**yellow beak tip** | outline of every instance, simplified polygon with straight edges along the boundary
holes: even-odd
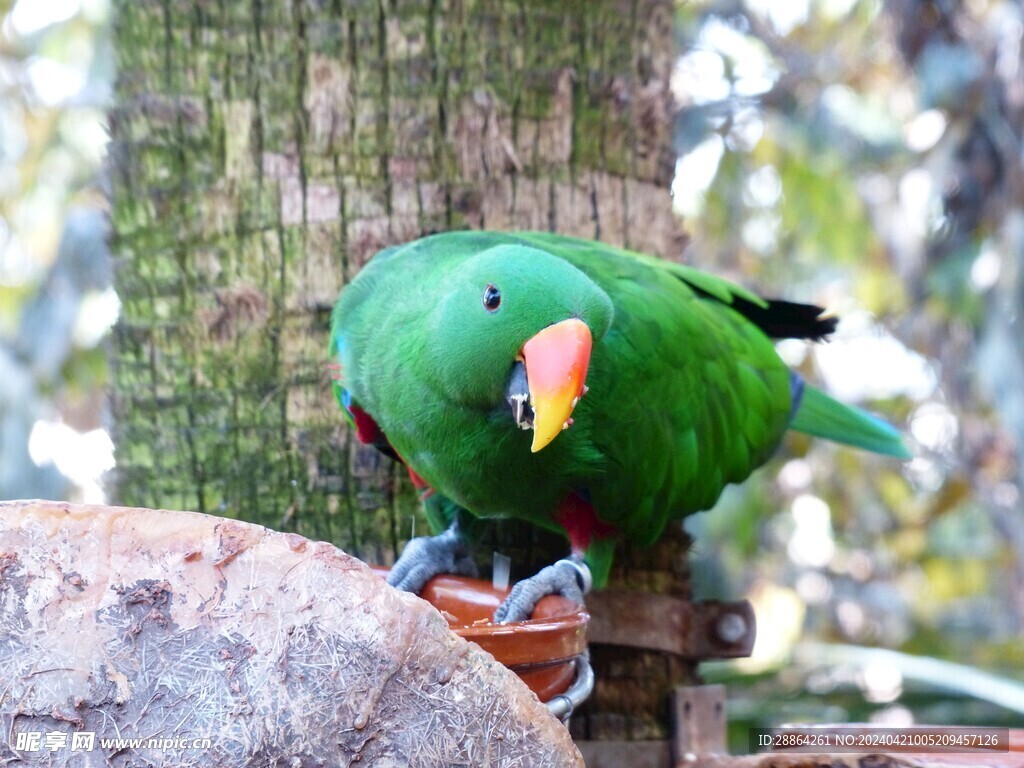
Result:
[[[554,436],[545,436],[540,434],[536,431],[534,431],[533,440],[531,446],[531,453],[537,453],[547,446],[554,438]]]

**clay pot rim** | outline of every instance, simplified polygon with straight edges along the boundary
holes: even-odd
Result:
[[[500,636],[504,635],[541,634],[555,630],[559,631],[572,628],[584,627],[589,623],[590,615],[585,608],[570,603],[572,611],[504,624],[488,623],[457,625],[452,625],[452,631],[470,640],[472,636]]]

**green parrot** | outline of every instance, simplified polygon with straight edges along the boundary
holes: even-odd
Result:
[[[558,591],[580,601],[588,586],[606,582],[616,542],[623,539],[649,546],[670,522],[713,506],[726,484],[740,482],[773,454],[787,428],[901,458],[910,457],[896,429],[870,415],[837,402],[806,383],[778,357],[771,338],[822,339],[837,323],[814,306],[767,300],[724,280],[692,268],[599,243],[547,233],[450,232],[380,251],[342,292],[332,315],[331,355],[335,371],[334,392],[359,438],[405,464],[426,500],[428,516],[437,535],[411,540],[389,575],[392,584],[416,592],[438,572],[472,572],[462,519],[466,511],[481,518],[516,517],[566,533],[573,555],[517,585],[495,616],[499,622],[526,618],[542,595]]]

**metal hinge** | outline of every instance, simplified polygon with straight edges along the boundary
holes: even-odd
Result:
[[[672,596],[622,590],[601,590],[587,596],[587,607],[591,617],[588,633],[588,643],[632,647],[670,653],[694,660],[746,657],[751,654],[755,637],[755,619],[753,609],[748,601],[728,602],[691,602]]]

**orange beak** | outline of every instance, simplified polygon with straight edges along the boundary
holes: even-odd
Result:
[[[525,365],[531,405],[534,412],[534,433],[531,451],[536,453],[550,443],[560,432],[571,424],[571,413],[585,391],[585,383],[592,347],[592,337],[588,326],[578,319],[568,319],[543,329],[524,344],[521,354]]]

